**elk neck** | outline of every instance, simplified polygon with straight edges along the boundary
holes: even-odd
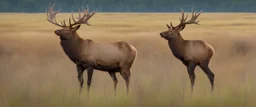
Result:
[[[72,39],[66,40],[61,40],[61,43],[60,43],[65,53],[70,59],[71,60],[74,62],[77,62],[80,56],[81,51],[82,53],[83,45],[83,41],[84,41],[81,37],[80,39],[79,35],[76,33],[73,34],[74,37]]]
[[[184,53],[185,47],[186,42],[180,34],[179,32],[178,35],[176,38],[168,40],[168,44],[170,49],[171,49],[172,52],[175,57],[181,60],[183,60]]]

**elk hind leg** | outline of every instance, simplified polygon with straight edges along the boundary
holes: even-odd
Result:
[[[129,69],[127,70],[122,70],[120,73],[121,75],[124,79],[126,83],[127,93],[128,95],[129,91],[129,87],[130,77],[130,70]]]
[[[88,67],[87,70],[87,77],[88,75],[87,84],[87,91],[89,95],[90,85],[91,87],[91,82],[93,74],[93,68],[92,67]]]
[[[213,92],[214,86],[214,80],[215,76],[211,70],[210,69],[208,65],[208,63],[202,63],[204,64],[200,64],[200,68],[204,71],[208,78],[211,84],[211,88]]]

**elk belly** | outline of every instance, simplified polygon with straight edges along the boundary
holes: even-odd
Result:
[[[107,71],[111,71],[115,70],[120,69],[119,67],[119,63],[115,62],[116,63],[109,63],[103,62],[99,60],[98,59],[95,63],[94,65],[93,63],[93,68],[97,69],[98,70]]]
[[[119,58],[120,57],[111,55],[104,53],[106,54],[101,54],[97,53],[99,54],[94,54],[94,56],[90,58],[89,59],[89,63],[90,61],[93,67],[94,68],[98,70],[108,71],[112,70],[117,69],[119,68],[120,60],[119,62]]]

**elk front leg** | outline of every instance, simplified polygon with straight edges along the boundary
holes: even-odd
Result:
[[[126,83],[127,93],[128,95],[129,91],[129,87],[130,77],[130,70],[122,70],[120,73],[121,75],[124,79]]]
[[[118,81],[116,75],[116,73],[111,71],[109,71],[109,73],[114,83],[114,89],[116,95],[116,89]]]
[[[194,71],[196,67],[196,64],[193,62],[189,62],[187,66],[187,69],[191,83],[191,92],[193,92],[194,85],[196,76],[195,75]]]
[[[88,67],[87,70],[88,79],[87,82],[87,91],[89,95],[89,93],[90,87],[93,73],[93,68],[92,67]]]
[[[77,65],[77,66],[78,80],[80,84],[80,94],[83,87],[84,81],[83,77],[83,73],[86,68],[85,67],[81,65]]]

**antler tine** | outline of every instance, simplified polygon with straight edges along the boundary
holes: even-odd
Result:
[[[184,21],[187,20],[188,16],[188,14],[186,14],[186,16],[184,20]]]
[[[186,20],[188,16],[188,15],[187,13],[185,19],[184,16],[184,10],[181,8],[180,8],[182,12],[182,18],[179,20],[182,21],[182,22]]]
[[[200,12],[196,14],[196,18],[197,17],[202,13],[202,9]]]
[[[56,20],[56,18],[54,18],[54,22],[56,22],[58,24]]]
[[[50,8],[50,16],[52,12],[52,17],[50,17],[55,19],[56,14],[60,12],[61,8],[59,10],[55,11],[53,9],[56,3],[54,3]]]
[[[182,16],[183,17],[179,18],[180,20],[181,22],[184,17],[184,12],[182,8],[180,8],[182,12]]]
[[[89,15],[86,19],[87,21],[86,20],[87,25],[91,25],[88,23],[88,20],[97,12],[95,11],[90,14]]]
[[[78,6],[78,11],[79,15],[78,19],[81,18],[81,12],[79,7]]]
[[[182,14],[181,18],[179,18],[180,22],[180,24],[174,27],[173,27],[172,23],[170,23],[173,29],[174,28],[178,28],[182,26],[184,26],[184,22],[187,20],[188,14],[186,14],[185,18],[184,15],[184,10],[180,7]]]
[[[79,7],[78,9],[79,13],[79,17],[76,19],[78,19],[76,22],[74,17],[72,13],[72,21],[73,19],[74,23],[70,25],[73,26],[79,24],[86,24],[90,26],[90,23],[89,25],[88,21],[95,13],[96,12],[89,13],[89,7],[87,4],[87,9],[84,9],[82,6],[83,12],[83,16],[81,16],[81,12]]]
[[[197,14],[197,10],[195,10],[195,12],[193,16],[195,17]]]
[[[192,12],[191,10],[192,14],[192,18],[194,15],[194,10],[192,6]]]
[[[72,19],[75,23],[76,22],[74,18],[73,13],[72,14]],[[80,17],[80,14],[79,15]],[[71,23],[70,22],[70,24],[71,24]]]
[[[84,19],[88,14],[87,10],[85,10],[84,12],[84,16],[80,19]]]
[[[89,6],[87,4],[87,9],[89,13]]]
[[[83,13],[85,14],[81,17],[80,8],[79,9],[79,14],[78,21],[75,22],[80,22],[81,21],[87,16],[87,12],[85,11],[87,11],[86,9]],[[82,8],[84,11],[83,5]]]
[[[69,25],[71,25],[71,18],[69,16]],[[73,17],[73,12],[72,15]]]
[[[56,21],[56,15],[59,11],[60,12],[61,9],[60,9],[56,11],[53,10],[53,9],[56,3],[54,3],[51,7],[51,4],[49,3],[47,11],[47,20],[51,23],[58,26],[62,27],[66,27],[66,25],[64,24],[61,25],[57,23],[59,22]]]
[[[86,14],[87,15],[85,12],[86,8],[85,10],[83,6],[81,7],[83,11],[84,16]]]
[[[63,22],[66,27],[66,23],[64,19]]]
[[[192,10],[192,16],[190,20],[183,23],[186,24],[196,24],[200,25],[197,23],[200,22],[195,20],[199,17],[200,13],[201,15],[202,9],[199,13],[196,11],[194,11],[193,7]]]
[[[69,25],[71,25],[71,17],[73,17],[73,10],[70,18],[69,16]]]
[[[199,26],[199,23],[197,23],[201,21],[197,21],[196,20],[200,15],[202,13],[202,9],[200,12],[194,11],[193,6],[192,9],[192,16],[190,20],[186,21],[188,17],[188,14],[186,14],[185,18],[184,15],[184,10],[181,8],[180,7],[182,15],[180,19],[179,17],[180,23],[180,24],[174,27],[173,26],[171,21],[170,24],[172,27],[173,28],[177,28],[181,30],[183,30],[186,24],[198,24]]]
[[[49,13],[50,5],[51,4],[50,2],[47,9],[46,7],[47,17],[48,18],[49,17]]]
[[[202,9],[198,14],[196,14],[195,18],[196,16],[196,20],[200,15],[202,13]],[[199,21],[195,21],[198,26],[200,24],[197,22],[201,22],[200,21],[199,19]]]
[[[170,22],[171,27],[174,28],[174,25],[173,27],[172,22]]]
[[[63,26],[63,21],[61,21],[60,22]]]
[[[84,16],[86,17],[90,15],[89,12],[89,7],[86,8],[88,9],[82,9],[86,11],[84,11]]]

